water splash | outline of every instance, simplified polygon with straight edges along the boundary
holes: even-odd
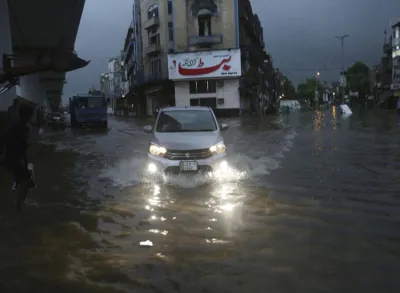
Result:
[[[216,172],[212,176],[209,174],[185,175],[187,174],[154,176],[145,173],[147,160],[144,156],[137,157],[137,156],[121,160],[116,164],[105,168],[100,176],[106,178],[112,181],[114,186],[125,187],[133,186],[138,184],[157,183],[162,183],[178,187],[187,188],[193,188],[212,183],[219,183],[246,180],[252,180],[269,174],[280,167],[281,162],[284,158],[286,152],[290,151],[293,145],[293,141],[297,134],[295,131],[289,131],[284,135],[282,140],[278,144],[273,146],[275,150],[272,154],[272,148],[260,146],[258,150],[252,150],[246,154],[239,153],[228,156],[229,167],[227,171],[222,174]]]

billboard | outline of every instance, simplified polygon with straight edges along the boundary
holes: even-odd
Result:
[[[169,79],[174,80],[183,80],[205,78],[213,78],[236,77],[241,76],[241,56],[240,49],[233,49],[229,50],[222,50],[208,51],[190,52],[171,54],[168,55],[168,65]]]

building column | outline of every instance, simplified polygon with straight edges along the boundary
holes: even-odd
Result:
[[[40,84],[39,75],[37,74],[32,74],[20,77],[20,86],[16,86],[16,93],[19,97],[32,103],[40,106],[44,106],[45,98],[46,98],[46,94],[41,83]]]
[[[4,68],[3,67],[2,54],[6,53],[7,54],[12,54],[12,44],[10,22],[8,6],[8,0],[0,0],[0,59],[0,69]],[[12,104],[12,102],[16,95],[16,88],[14,87],[6,92],[0,95],[0,112],[7,111],[8,107]]]

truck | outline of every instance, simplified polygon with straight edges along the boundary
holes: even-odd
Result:
[[[101,92],[95,92],[89,91],[89,94],[80,94],[76,95],[69,99],[69,107],[70,119],[71,127],[76,128],[89,125],[92,126],[98,126],[102,128],[108,128],[107,111],[107,107],[108,101],[105,97]]]

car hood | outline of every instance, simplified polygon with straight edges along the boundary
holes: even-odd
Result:
[[[166,133],[154,132],[152,142],[160,146],[173,150],[180,150],[203,149],[208,148],[213,145],[217,143],[223,139],[218,130],[211,132],[190,132],[170,133]]]

